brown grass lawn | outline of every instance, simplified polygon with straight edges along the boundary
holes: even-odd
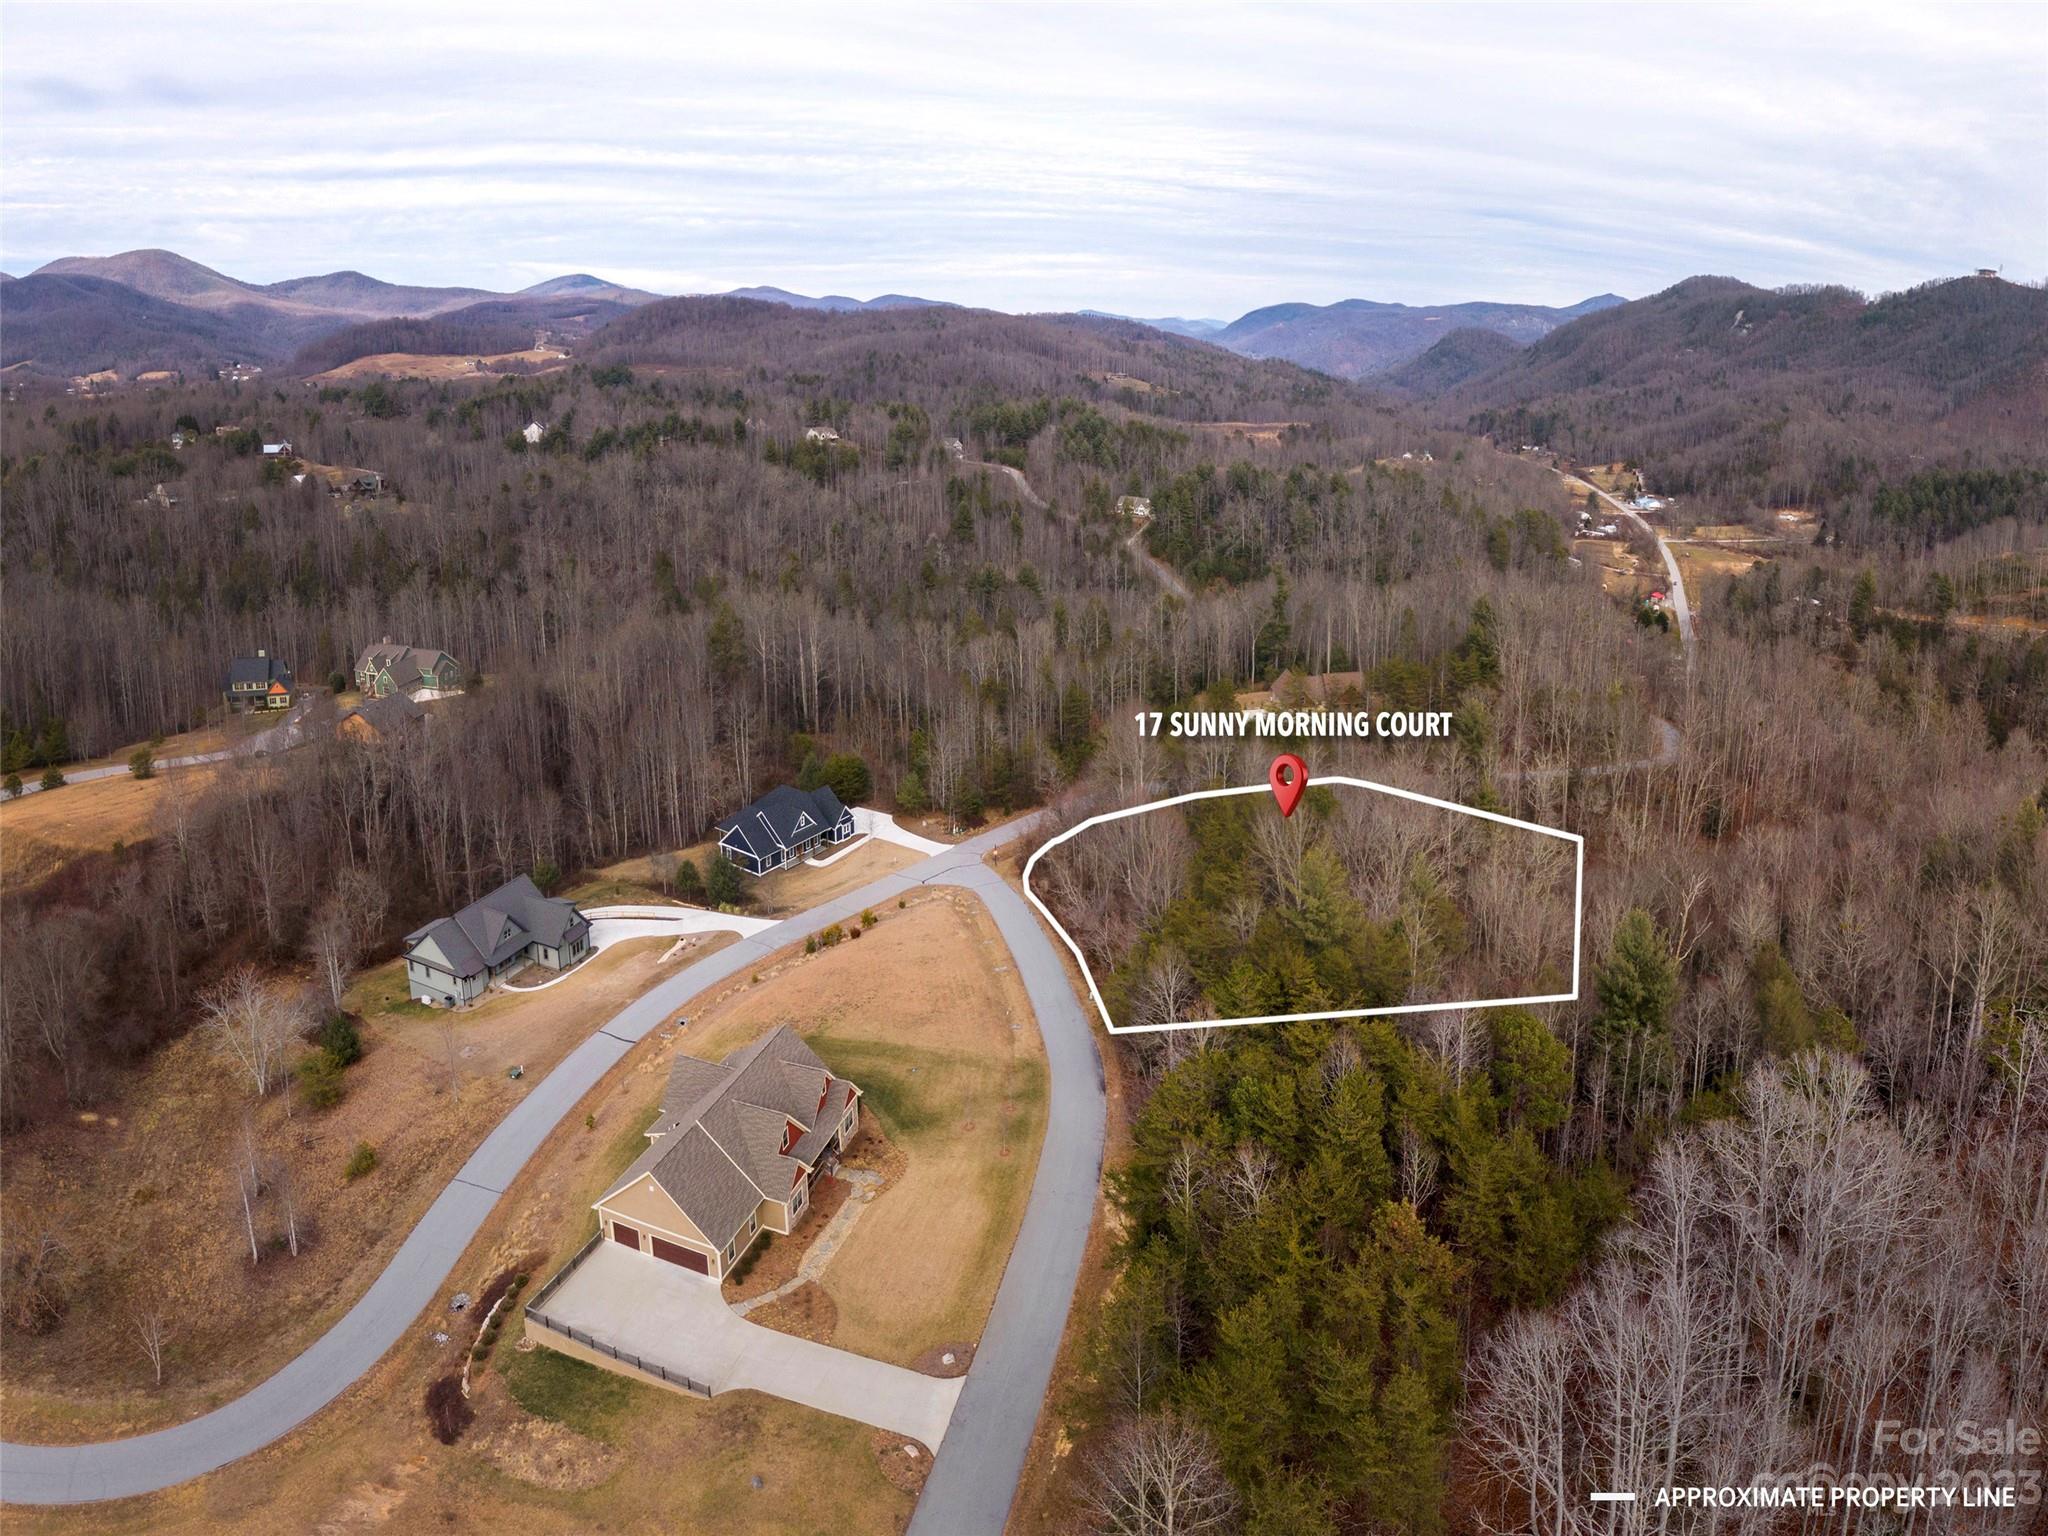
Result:
[[[925,856],[900,845],[872,840],[831,865],[819,869],[802,864],[758,878],[743,876],[743,886],[749,898],[746,913],[771,917],[803,911],[919,861]],[[637,857],[596,871],[591,880],[572,894],[587,905],[668,900],[654,884],[649,858]],[[705,868],[710,860],[720,857],[715,842],[707,840],[678,851],[678,856]]]
[[[254,1105],[242,1082],[196,1032],[168,1045],[124,1086],[111,1109],[10,1138],[0,1207],[11,1235],[55,1230],[66,1244],[69,1309],[60,1327],[42,1339],[6,1338],[0,1423],[9,1437],[55,1442],[133,1433],[189,1418],[241,1392],[294,1356],[354,1303],[463,1161],[518,1098],[573,1046],[661,976],[730,939],[708,935],[682,959],[663,962],[667,939],[634,940],[603,951],[570,981],[527,996],[498,994],[465,1013],[441,1013],[407,1002],[397,962],[365,974],[348,1000],[364,1017],[365,1055],[347,1074],[348,1094],[336,1108],[314,1115],[283,1094]],[[231,1170],[247,1115],[260,1152],[288,1163],[307,1242],[297,1259],[278,1250],[251,1267]],[[161,1294],[179,1315],[162,1390],[156,1389],[129,1329],[130,1310],[142,1297]],[[375,1147],[379,1166],[354,1183],[342,1171],[358,1141]],[[259,1236],[282,1227],[275,1214],[259,1223]],[[504,1074],[515,1061],[527,1070],[519,1083]]]
[[[1647,595],[1653,586],[1650,574],[1625,541],[1618,539],[1578,539],[1573,541],[1573,552],[1583,561],[1597,568],[1604,593],[1634,596]],[[1661,569],[1657,574],[1660,583],[1662,576]]]
[[[132,1533],[136,1536],[266,1536],[282,1530],[349,1536],[365,1532],[624,1533],[716,1530],[741,1536],[781,1536],[793,1532],[898,1532],[907,1524],[912,1499],[889,1483],[868,1428],[752,1393],[728,1394],[710,1403],[632,1381],[538,1348],[525,1351],[516,1311],[488,1363],[472,1372],[476,1421],[454,1447],[431,1438],[421,1404],[428,1383],[459,1368],[474,1331],[437,1302],[379,1365],[325,1411],[265,1451],[162,1494],[69,1510],[8,1510],[7,1529],[30,1533]],[[508,1268],[526,1268],[536,1286],[595,1228],[590,1203],[645,1144],[643,1134],[684,1031],[668,1029],[644,1042],[562,1122],[492,1214],[444,1287],[475,1292]]]
[[[217,770],[212,764],[183,769],[161,770],[145,781],[123,774],[29,794],[17,800],[0,799],[0,889],[15,890],[41,880],[81,853],[109,851],[115,843],[135,843],[152,835],[157,808],[168,796],[198,793]]]
[[[1688,542],[1672,542],[1671,547],[1686,583],[1689,596],[1697,603],[1703,595],[1712,596],[1708,589],[1746,571],[1763,562],[1765,557],[1751,552]]]
[[[904,908],[884,907],[870,932],[813,956],[796,955],[694,1014],[681,1049],[715,1059],[785,1019],[794,1024],[826,1061],[864,1089],[864,1114],[873,1115],[907,1166],[865,1212],[822,1278],[839,1316],[832,1344],[906,1365],[934,1346],[978,1340],[1021,1218],[1044,1129],[1047,1089],[1042,1045],[1011,959],[980,902],[962,893],[939,889]]]

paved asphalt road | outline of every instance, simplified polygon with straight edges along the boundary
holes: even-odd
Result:
[[[0,1444],[0,1499],[23,1504],[79,1503],[135,1495],[181,1483],[258,1450],[307,1420],[369,1370],[438,1298],[452,1268],[501,1196],[557,1123],[637,1042],[700,992],[758,963],[775,950],[925,883],[962,884],[987,904],[1016,962],[1044,1039],[1052,1082],[1048,1125],[1024,1221],[961,1397],[910,1529],[921,1536],[1000,1536],[1057,1354],[1098,1190],[1104,1130],[1104,1080],[1095,1041],[1055,950],[1023,899],[980,861],[983,853],[1028,831],[1029,818],[992,831],[735,943],[661,983],[627,1006],[578,1046],[499,1123],[442,1193],[359,1303],[305,1352],[248,1394],[186,1424],[128,1439],[64,1447]]]
[[[227,760],[234,757],[263,755],[296,747],[306,738],[306,720],[314,697],[309,694],[275,725],[228,748],[198,754],[159,759],[153,765],[159,769],[186,767]],[[93,768],[65,771],[65,785],[71,785],[131,774],[131,768],[126,762]],[[38,777],[23,780],[22,796],[43,791]]]
[[[1696,642],[1692,615],[1681,571],[1668,542],[1642,516],[1610,494],[1588,483],[1588,488],[1655,541],[1667,570],[1670,584],[1670,592],[1688,669],[1694,665],[1696,658]]]

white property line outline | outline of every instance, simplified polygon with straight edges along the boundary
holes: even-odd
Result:
[[[1525,1006],[1578,1001],[1580,988],[1580,956],[1583,909],[1584,836],[1368,780],[1339,775],[1310,776],[1303,789],[1321,785],[1358,787],[1569,842],[1574,846],[1575,868],[1571,990],[1567,993],[1511,998],[1445,1002],[1142,1025],[1119,1026],[1110,1016],[1083,951],[1031,885],[1032,871],[1044,853],[1093,826],[1189,802],[1273,792],[1267,783],[1195,791],[1093,816],[1041,844],[1027,859],[1021,877],[1025,897],[1047,921],[1079,965],[1092,1000],[1108,1031],[1113,1035],[1264,1024],[1412,1014],[1461,1009]]]

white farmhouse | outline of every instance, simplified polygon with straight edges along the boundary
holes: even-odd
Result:
[[[528,446],[537,445],[545,434],[546,428],[536,421],[531,421],[523,430],[521,435]]]

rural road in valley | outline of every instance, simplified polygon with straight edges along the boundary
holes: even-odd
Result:
[[[154,760],[153,767],[158,770],[202,765],[241,756],[259,756],[296,747],[307,739],[305,720],[313,699],[309,696],[291,709],[279,723],[230,747],[209,752]],[[65,786],[131,774],[129,763],[119,763],[65,773]],[[44,792],[39,781],[24,780],[20,796]]]
[[[1562,477],[1585,486],[1654,541],[1662,556],[1670,583],[1670,592],[1688,669],[1694,665],[1696,658],[1696,641],[1692,615],[1680,568],[1667,540],[1638,513],[1607,492],[1577,476],[1567,477],[1562,470],[1553,470]]]
[[[356,1305],[303,1353],[247,1394],[185,1424],[125,1439],[74,1446],[0,1445],[0,1500],[23,1504],[81,1503],[144,1494],[200,1476],[268,1445],[308,1419],[364,1375],[437,1301],[452,1269],[507,1189],[557,1125],[630,1049],[702,992],[756,965],[777,950],[925,884],[944,883],[970,889],[990,910],[1026,988],[1045,1047],[1050,1081],[1048,1124],[1024,1217],[991,1313],[911,1527],[919,1536],[1001,1536],[1054,1364],[1097,1200],[1104,1138],[1105,1084],[1095,1038],[1052,943],[1023,897],[981,860],[984,854],[1030,832],[1035,816],[1006,824],[735,942],[663,981],[608,1019],[526,1094],[478,1147]]]

